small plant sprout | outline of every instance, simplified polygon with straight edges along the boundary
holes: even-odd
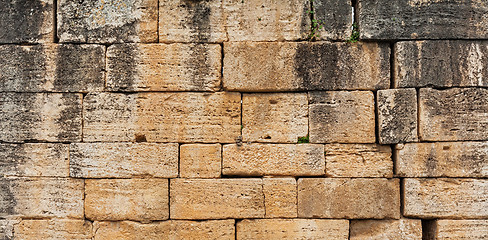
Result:
[[[352,32],[350,38],[347,42],[351,43],[355,43],[359,41],[360,35],[359,29],[357,24],[355,22],[352,26]]]
[[[309,135],[308,135],[304,137],[298,137],[298,141],[296,142],[301,143],[309,143]]]

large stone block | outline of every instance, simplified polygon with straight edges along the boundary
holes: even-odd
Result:
[[[224,175],[253,176],[273,175],[290,176],[319,176],[325,174],[325,161],[324,157],[323,146],[318,144],[244,144],[241,146],[233,145],[224,145],[223,150],[223,166],[222,171]]]
[[[180,158],[179,163],[180,173],[180,177],[185,178],[219,178],[221,175],[222,167],[222,146],[219,144],[185,144],[180,146]]]
[[[390,84],[389,76],[390,68],[390,50],[388,44],[380,43],[359,43],[355,44],[322,42],[313,43],[309,42],[229,42],[224,44],[225,57],[224,61],[223,84],[224,88],[229,91],[252,92],[292,91],[309,90],[371,90],[388,88]]]
[[[78,240],[92,240],[93,235],[92,232],[92,224],[88,221],[81,220],[63,219],[54,219],[50,220],[45,219],[41,220],[22,220],[19,224],[15,225],[14,232],[15,239],[32,240],[42,239],[47,240],[63,239]]]
[[[418,240],[422,239],[422,224],[420,219],[402,219],[398,220],[357,220],[351,221],[350,230],[350,240],[379,240],[390,239],[413,240]]]
[[[107,87],[110,90],[121,91],[216,91],[220,89],[221,79],[221,49],[220,45],[196,44],[116,44],[108,47],[107,54]]]
[[[265,199],[266,218],[297,218],[297,184],[295,178],[263,178],[263,188]]]
[[[488,220],[438,220],[433,224],[433,228],[431,233],[434,240],[461,240],[484,239],[488,239]]]

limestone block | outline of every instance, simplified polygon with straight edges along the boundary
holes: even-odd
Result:
[[[297,184],[295,178],[263,178],[263,189],[265,198],[266,218],[297,218]]]
[[[14,236],[14,225],[18,223],[18,221],[14,220],[8,220],[2,219],[4,220],[0,220],[0,239],[8,240],[12,240]]]
[[[434,240],[459,240],[482,239],[488,239],[488,220],[436,220],[434,226]]]
[[[318,40],[349,40],[352,32],[353,14],[351,6],[351,2],[340,0],[315,0],[312,2],[314,10],[313,11],[314,17],[318,22],[316,38]],[[308,0],[307,3],[311,1]]]
[[[180,160],[179,164],[180,170],[180,177],[185,178],[218,178],[221,176],[222,154],[222,148],[220,144],[185,144],[180,146]]]
[[[273,175],[284,176],[319,176],[325,174],[325,161],[324,157],[323,146],[318,144],[244,144],[241,146],[233,145],[224,145],[223,150],[223,166],[222,171],[224,175],[253,176]]]
[[[421,220],[413,219],[402,219],[398,220],[357,220],[351,221],[350,232],[350,240],[382,240],[386,239],[405,240],[417,240],[422,239],[422,225]]]
[[[168,179],[101,179],[97,180],[88,178],[85,182],[85,214],[87,219],[94,220],[135,220],[140,221],[163,220],[168,219],[169,215],[168,196]]]
[[[58,219],[46,220],[25,220],[21,221],[18,225],[15,225],[15,239],[32,240],[36,240],[40,239],[47,240],[68,239],[73,240],[92,240],[92,224],[88,221],[81,220],[63,219]]]

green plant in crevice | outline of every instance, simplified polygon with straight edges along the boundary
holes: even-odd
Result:
[[[298,139],[297,143],[309,143],[309,135],[308,135],[304,137],[298,137]]]
[[[355,43],[359,41],[360,35],[359,28],[357,24],[355,22],[352,26],[352,32],[350,38],[347,42],[351,43]]]
[[[315,8],[314,6],[315,0],[310,0],[310,9],[312,10],[308,10],[307,13],[308,14],[310,15],[311,23],[311,27],[309,35],[307,37],[308,40],[311,41],[315,41],[318,36],[319,38],[319,30],[323,28],[324,28],[324,21],[317,19],[315,19]]]

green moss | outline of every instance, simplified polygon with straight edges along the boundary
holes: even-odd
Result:
[[[309,135],[308,135],[304,137],[298,137],[298,143],[309,143]]]

